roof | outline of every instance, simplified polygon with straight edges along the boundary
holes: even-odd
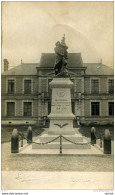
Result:
[[[44,68],[51,68],[51,70],[54,66],[55,60],[55,53],[45,54],[44,52],[41,57],[40,63],[24,63],[17,66],[2,73],[2,75],[23,75],[37,75],[37,71],[36,69],[37,67]],[[114,70],[111,68],[103,64],[99,63],[82,63],[81,53],[69,53],[68,56],[68,67],[73,69],[74,72],[74,68],[80,68],[87,67],[86,71],[86,75],[112,75],[114,74]]]
[[[99,63],[83,63],[83,66],[88,68],[86,70],[86,75],[113,75],[114,73],[114,69],[107,66],[103,64]]]
[[[55,63],[55,53],[42,53],[40,63],[40,67],[54,67]],[[82,67],[83,65],[81,54],[82,53],[69,53],[68,56],[68,67]]]
[[[24,63],[22,64],[21,64],[17,66],[2,73],[2,75],[37,75],[37,72],[36,67],[40,66],[39,65],[39,63]]]

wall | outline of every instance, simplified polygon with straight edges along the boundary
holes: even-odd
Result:
[[[86,77],[85,79],[84,77],[84,92],[85,94],[89,94],[90,92],[90,77]]]
[[[6,93],[6,77],[2,77],[1,82],[1,93],[4,94]]]
[[[100,105],[100,112],[101,116],[108,116],[108,101],[106,100],[101,100]]]
[[[48,92],[48,83],[47,78],[41,78],[43,77],[39,78],[39,92]]]
[[[84,116],[90,116],[90,100],[84,100]]]
[[[38,89],[39,85],[38,87],[38,77],[33,77],[33,94],[37,94],[39,90]]]
[[[17,100],[16,103],[15,107],[16,106],[15,110],[16,108],[16,116],[23,116],[23,111],[22,104],[22,100]]]
[[[3,100],[1,100],[1,116],[4,117],[5,117],[5,101]]]
[[[23,77],[17,77],[16,80],[16,94],[22,94],[23,92]]]
[[[103,77],[105,78],[100,78],[100,93],[107,93],[107,88],[108,82],[107,77]]]
[[[75,81],[75,92],[80,93],[82,93],[83,89],[82,90],[83,86],[83,82],[82,78],[76,78]]]

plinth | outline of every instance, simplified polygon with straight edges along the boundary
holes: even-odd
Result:
[[[73,120],[75,117],[76,116],[72,113],[71,96],[71,89],[73,85],[73,82],[68,78],[54,78],[49,84],[52,90],[52,97],[51,108],[51,112],[48,116],[50,120],[50,125],[49,129],[48,134],[52,134],[61,135],[59,134],[66,135],[71,135],[75,134],[75,131],[73,127]]]

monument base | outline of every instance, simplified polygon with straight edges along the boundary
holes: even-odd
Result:
[[[67,132],[63,132],[63,135],[61,130],[61,135],[62,135],[69,140],[75,143],[79,143],[78,144],[74,144],[69,142],[70,141],[66,141],[63,137],[62,140],[62,148],[65,149],[91,149],[91,144],[87,144],[87,140],[79,133],[77,129],[76,130],[76,131],[73,131],[76,132],[77,131],[77,134],[75,133],[72,135],[73,134],[68,135],[70,134],[68,133],[72,131]],[[50,143],[46,144],[41,144],[41,145],[33,143],[32,145],[32,149],[60,149],[60,138],[59,138],[54,141]],[[49,134],[50,131],[47,132],[49,133],[44,134],[36,139],[35,142],[40,143],[44,143],[49,142],[59,136],[59,132],[54,132],[56,131],[51,132],[51,134]],[[64,134],[65,133],[67,134]]]
[[[75,129],[73,127],[73,121],[74,115],[63,116],[61,117],[57,116],[57,117],[53,115],[54,116],[50,115],[49,114],[50,122],[50,127],[48,131],[48,134],[57,135],[74,135],[75,133]]]
[[[33,149],[59,149],[60,147],[60,136],[59,138],[60,135],[63,136],[69,140],[74,142],[77,143],[81,142],[81,144],[75,144],[71,143],[63,138],[62,139],[62,145],[63,149],[89,149],[91,148],[91,144],[87,144],[87,142],[79,132],[79,131],[74,128],[73,127],[73,120],[75,117],[76,116],[72,113],[71,96],[71,89],[73,85],[72,81],[68,78],[55,78],[51,81],[50,86],[52,89],[52,97],[51,112],[48,116],[48,117],[50,120],[50,126],[48,130],[47,134],[43,135],[36,140],[36,142],[45,143],[47,142],[47,144],[37,144],[33,143],[32,146]],[[55,140],[56,139],[54,138],[59,137],[58,139]],[[53,140],[54,140],[56,141],[50,142]]]

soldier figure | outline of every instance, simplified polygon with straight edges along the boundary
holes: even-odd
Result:
[[[67,64],[67,62],[68,56],[67,58],[68,54],[68,51],[67,53],[68,46],[66,46],[65,41],[65,34],[61,41],[61,44],[59,41],[56,43],[56,47],[54,48],[55,52],[55,75],[57,75],[63,71]]]

